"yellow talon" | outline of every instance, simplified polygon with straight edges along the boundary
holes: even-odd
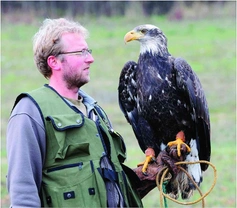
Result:
[[[148,167],[148,164],[151,162],[152,156],[146,156],[146,159],[143,166],[142,171],[144,173],[145,173]]]
[[[183,131],[180,131],[176,136],[176,140],[174,141],[169,142],[167,145],[170,147],[174,145],[177,145],[177,153],[180,158],[181,155],[181,146],[183,143],[186,147],[188,152],[192,151],[191,150],[189,146],[185,143],[185,137]]]
[[[153,157],[154,158],[155,157],[155,153],[153,149],[151,148],[147,148],[147,150],[145,152],[146,158],[144,162],[138,164],[137,166],[142,166],[143,164],[142,171],[144,174],[145,174],[148,167],[148,165],[151,161]]]

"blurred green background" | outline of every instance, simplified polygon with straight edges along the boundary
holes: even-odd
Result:
[[[6,188],[7,157],[6,148],[6,128],[11,109],[15,99],[19,93],[37,88],[47,82],[38,71],[33,61],[32,44],[32,37],[36,33],[44,18],[68,17],[80,22],[90,31],[90,37],[87,42],[93,51],[94,62],[91,67],[91,82],[82,88],[93,96],[106,111],[112,122],[115,129],[124,137],[127,147],[127,159],[126,164],[131,167],[135,167],[137,163],[143,160],[144,156],[138,145],[131,128],[123,116],[119,108],[117,98],[117,89],[120,72],[125,62],[129,60],[137,61],[140,47],[138,42],[132,42],[125,45],[123,41],[124,34],[138,25],[146,23],[153,24],[161,28],[167,37],[169,51],[173,56],[185,58],[199,76],[206,94],[209,105],[211,122],[212,155],[211,162],[216,166],[218,176],[217,183],[210,195],[205,199],[207,207],[236,207],[236,67],[236,1],[200,2],[128,2],[78,2],[71,3],[41,2],[36,5],[32,2],[16,2],[13,6],[11,2],[2,2],[1,41],[1,207],[9,207],[9,201]],[[159,192],[157,187],[143,199],[144,207],[160,207]],[[200,189],[205,193],[211,186],[213,179],[213,172],[210,167],[204,174],[204,179]],[[183,207],[180,205],[168,201],[168,207]],[[200,196],[196,192],[190,201],[196,199]],[[201,207],[201,203],[188,207]]]

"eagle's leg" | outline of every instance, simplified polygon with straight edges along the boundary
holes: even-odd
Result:
[[[148,165],[152,160],[156,161],[155,157],[155,153],[153,149],[151,148],[147,148],[145,152],[146,158],[144,162],[138,164],[137,166],[143,166],[142,171],[143,174],[146,174],[146,171],[148,167]]]
[[[169,142],[167,145],[170,147],[174,145],[178,146],[177,147],[177,154],[179,158],[181,155],[181,147],[183,143],[186,147],[187,148],[187,152],[190,152],[191,150],[189,146],[185,143],[185,136],[183,131],[180,131],[176,136],[176,140],[174,141]]]

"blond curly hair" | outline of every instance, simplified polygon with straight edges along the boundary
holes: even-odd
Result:
[[[61,40],[62,34],[69,32],[70,33],[78,33],[84,37],[86,39],[89,35],[89,33],[87,29],[83,27],[80,23],[65,19],[66,18],[60,18],[58,19],[45,19],[43,22],[42,26],[40,27],[38,32],[34,35],[33,40],[33,46],[34,58],[36,65],[39,70],[44,76],[46,78],[50,78],[50,77],[52,73],[51,69],[48,65],[47,62],[47,58],[51,55],[58,56],[62,49],[62,45]]]

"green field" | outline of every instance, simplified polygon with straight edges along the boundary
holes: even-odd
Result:
[[[143,160],[144,156],[138,145],[131,128],[125,120],[119,108],[117,98],[117,89],[120,72],[125,62],[129,60],[137,60],[140,46],[137,41],[125,45],[123,41],[124,34],[139,24],[149,23],[156,25],[161,28],[168,38],[168,44],[169,52],[175,57],[179,56],[185,58],[199,76],[205,91],[209,105],[211,122],[212,155],[211,162],[216,166],[218,176],[217,183],[214,189],[206,199],[206,207],[236,207],[236,101],[236,33],[236,24],[235,19],[213,19],[173,22],[161,17],[153,16],[149,18],[142,17],[138,19],[134,17],[118,18],[101,18],[97,19],[89,18],[75,18],[88,28],[91,34],[88,40],[89,47],[93,50],[95,61],[91,68],[91,82],[82,88],[93,96],[106,111],[112,122],[115,130],[122,134],[127,145],[127,159],[126,164],[131,167],[135,167],[137,163]],[[9,202],[7,194],[5,177],[7,169],[6,154],[5,146],[7,121],[15,98],[21,92],[36,88],[47,82],[41,75],[36,68],[33,61],[32,46],[32,37],[37,30],[41,20],[31,24],[10,24],[2,21],[1,67],[2,71],[1,76],[2,85],[1,90],[1,166],[1,197],[2,207],[9,207]],[[143,199],[144,207],[159,207],[159,191],[155,189]],[[213,172],[210,167],[204,174],[204,180],[200,189],[205,193],[211,185],[213,180]],[[183,207],[172,202],[168,201],[168,207]],[[186,207],[201,207],[201,203]],[[198,193],[191,200],[198,198]]]

